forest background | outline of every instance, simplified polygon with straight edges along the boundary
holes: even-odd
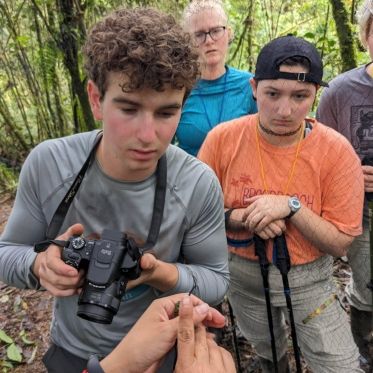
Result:
[[[89,130],[99,127],[91,114],[85,87],[87,79],[84,72],[81,49],[90,26],[112,9],[122,6],[154,6],[174,15],[179,19],[188,0],[4,0],[0,0],[0,193],[15,193],[19,170],[26,156],[33,147],[43,140]],[[305,38],[316,45],[323,58],[325,70],[324,77],[327,81],[342,72],[368,62],[368,56],[359,42],[355,14],[362,0],[226,0],[225,4],[229,17],[229,22],[236,34],[230,49],[228,64],[244,70],[253,71],[259,50],[266,43],[275,37],[291,33]]]

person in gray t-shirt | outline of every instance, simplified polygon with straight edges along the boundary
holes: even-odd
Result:
[[[323,123],[333,128],[345,136],[351,143],[362,161],[369,159],[373,162],[373,63],[371,62],[363,66],[353,69],[338,76],[329,83],[329,89],[323,91],[317,111],[317,119]],[[351,324],[354,338],[363,357],[372,363],[372,358],[369,352],[369,342],[372,338],[372,291],[366,287],[371,278],[370,265],[369,222],[367,200],[365,200],[364,217],[364,230],[363,235],[357,238],[348,252],[348,258],[352,271],[352,278],[346,289],[349,302],[351,306]],[[373,61],[373,0],[365,0],[357,14],[360,27],[360,34],[362,43],[368,50]],[[365,192],[373,192],[373,166],[363,165],[365,184]]]
[[[69,189],[77,179],[80,169],[89,156],[99,131],[88,132],[43,142],[30,153],[22,169],[15,204],[0,242],[0,280],[21,288],[44,288],[56,297],[51,328],[52,346],[44,357],[44,362],[50,372],[82,372],[91,353],[105,356],[116,346],[154,299],[171,294],[192,292],[212,306],[221,302],[227,290],[229,278],[227,245],[225,235],[223,200],[218,180],[209,167],[170,143],[175,133],[184,100],[195,83],[198,73],[197,56],[190,44],[189,38],[172,17],[149,7],[115,11],[97,23],[91,30],[84,48],[85,66],[89,79],[87,87],[91,108],[95,118],[103,123],[102,137],[87,170],[67,212],[63,213],[56,235],[59,240],[68,240],[73,236],[82,234],[87,238],[97,239],[105,228],[125,234],[141,245],[147,241],[152,219],[156,187],[160,178],[156,171],[161,159],[166,159],[167,170],[164,209],[157,241],[142,257],[140,263],[142,271],[140,277],[129,282],[116,314],[110,324],[101,324],[77,317],[78,296],[86,275],[61,260],[61,247],[53,243],[44,251],[37,254],[33,249],[34,243],[49,239],[49,227],[55,212],[62,200],[71,200]],[[172,359],[166,360],[163,371],[171,371]],[[101,255],[111,254],[104,250]]]

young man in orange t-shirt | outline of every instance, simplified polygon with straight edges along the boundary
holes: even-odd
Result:
[[[258,114],[246,116],[220,125],[210,132],[199,153],[199,158],[211,166],[219,178],[224,194],[226,212],[226,224],[230,254],[231,281],[229,298],[243,334],[255,346],[264,372],[273,372],[273,366],[267,316],[261,275],[251,238],[254,233],[267,241],[266,252],[268,260],[272,262],[273,238],[285,232],[292,266],[288,275],[292,296],[295,323],[300,349],[313,372],[360,373],[357,348],[353,340],[347,316],[337,300],[337,291],[332,279],[332,256],[344,256],[354,237],[361,233],[363,194],[363,177],[359,160],[346,139],[317,121],[306,117],[311,108],[320,85],[328,85],[322,82],[323,71],[321,58],[313,45],[300,38],[285,36],[274,40],[264,47],[258,57],[255,75],[251,83],[258,106]],[[289,369],[286,358],[287,336],[285,321],[287,310],[280,273],[272,264],[269,269],[270,293],[277,353],[281,373]]]

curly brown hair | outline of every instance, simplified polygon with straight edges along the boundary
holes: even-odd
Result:
[[[107,76],[109,72],[120,72],[127,78],[121,86],[125,92],[147,87],[161,92],[164,88],[164,84],[168,84],[175,89],[181,89],[185,87],[187,95],[194,85],[199,74],[198,55],[194,49],[189,36],[176,21],[173,16],[165,14],[153,8],[120,9],[110,14],[92,27],[83,49],[85,60],[85,68],[88,76],[97,86],[103,99],[107,86]]]

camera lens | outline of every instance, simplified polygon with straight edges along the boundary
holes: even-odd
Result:
[[[120,300],[116,296],[115,298],[117,282],[113,282],[108,288],[100,289],[96,289],[91,283],[87,283],[79,297],[77,315],[82,318],[93,322],[105,324],[111,324],[113,317],[118,311],[120,304]]]

